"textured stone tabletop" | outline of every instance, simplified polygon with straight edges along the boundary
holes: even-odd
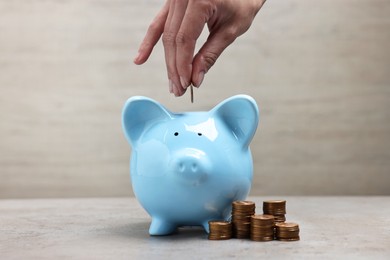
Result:
[[[179,229],[175,235],[160,237],[152,237],[147,234],[150,218],[134,198],[60,199],[0,200],[0,259],[56,259],[60,258],[87,259],[152,259],[156,258],[171,259],[193,258],[197,259],[212,258],[255,258],[266,257],[290,259],[315,258],[343,259],[350,258],[390,259],[390,197],[249,197],[258,207],[257,212],[261,211],[262,201],[268,199],[287,199],[287,221],[296,222],[300,225],[301,240],[296,242],[255,242],[248,240],[234,239],[223,241],[209,241],[205,232],[197,227]]]

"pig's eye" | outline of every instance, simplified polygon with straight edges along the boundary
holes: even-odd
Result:
[[[178,136],[179,134],[180,133],[176,132],[175,131],[174,136]]]
[[[198,133],[198,136],[202,136],[202,133]]]

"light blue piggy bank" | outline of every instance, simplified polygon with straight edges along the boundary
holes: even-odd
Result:
[[[254,99],[245,95],[238,95],[227,99],[208,112],[199,112],[172,113],[156,101],[146,97],[136,96],[127,100],[123,109],[122,122],[125,135],[132,148],[130,168],[133,189],[136,197],[152,218],[152,222],[149,231],[150,235],[166,235],[172,233],[180,226],[202,226],[209,233],[208,221],[216,219],[226,219],[230,217],[231,203],[236,200],[242,200],[246,198],[250,190],[252,180],[253,166],[249,145],[256,131],[259,119],[258,108]]]

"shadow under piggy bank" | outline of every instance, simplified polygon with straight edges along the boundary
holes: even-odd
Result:
[[[209,233],[208,220],[227,220],[230,216],[232,201],[245,199],[249,193],[252,181],[253,165],[249,144],[255,134],[259,120],[259,113],[257,105],[253,98],[246,95],[238,95],[226,99],[209,111],[173,113],[157,102],[147,97],[136,96],[128,99],[124,106],[122,116],[122,124],[125,135],[132,148],[130,167],[131,178],[134,192],[139,202],[152,218],[152,222],[148,232],[152,235],[165,235],[173,233],[180,226],[202,226]]]

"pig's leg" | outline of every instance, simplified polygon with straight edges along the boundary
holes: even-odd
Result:
[[[208,234],[209,232],[209,225],[208,221],[204,221],[206,222],[202,222],[204,223],[202,225],[204,229]]]
[[[164,220],[162,220],[158,218],[152,218],[152,222],[149,229],[149,234],[152,235],[168,235],[172,233],[176,230],[177,226],[174,224]]]

